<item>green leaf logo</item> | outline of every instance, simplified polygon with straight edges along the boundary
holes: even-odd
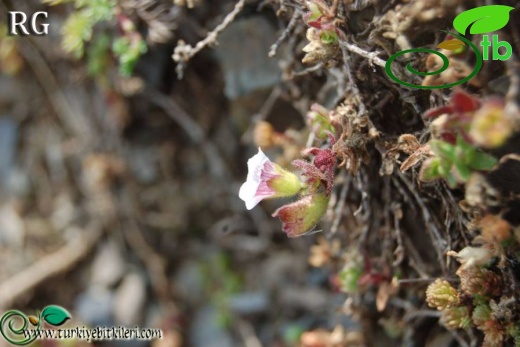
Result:
[[[461,34],[465,35],[468,28],[470,28],[469,34],[484,34],[498,30],[504,27],[509,22],[509,12],[515,8],[513,7],[502,5],[489,5],[475,8],[465,11],[458,15],[454,20],[453,24],[455,29]]]
[[[69,312],[63,308],[59,306],[55,305],[51,305],[44,308],[42,312],[41,317],[48,323],[55,326],[59,326],[72,317]]]

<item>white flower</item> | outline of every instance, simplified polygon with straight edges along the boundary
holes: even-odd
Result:
[[[484,247],[473,247],[467,246],[457,253],[458,252],[451,251],[447,252],[447,255],[456,257],[458,261],[462,264],[461,268],[465,269],[469,268],[473,266],[481,266],[489,263],[493,256],[493,255],[489,249]]]
[[[250,210],[254,207],[261,201],[267,198],[286,197],[295,195],[301,190],[303,184],[296,175],[283,169],[275,163],[271,162],[267,156],[259,149],[258,153],[248,160],[248,173],[246,182],[240,187],[239,196],[246,204],[246,208]]]

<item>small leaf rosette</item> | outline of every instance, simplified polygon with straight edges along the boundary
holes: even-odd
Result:
[[[273,213],[273,217],[277,217],[283,222],[283,230],[287,235],[288,237],[292,238],[308,234],[316,226],[320,219],[326,212],[328,204],[330,198],[326,195],[322,193],[315,193],[317,194],[308,195],[303,197],[299,200],[281,207]]]
[[[282,168],[278,165],[270,161],[268,157],[259,149],[258,153],[248,160],[248,173],[246,182],[241,187],[239,191],[239,196],[245,203],[248,210],[254,208],[258,203],[264,199],[272,198],[289,197],[296,195],[304,187],[304,183],[299,180],[298,176]]]

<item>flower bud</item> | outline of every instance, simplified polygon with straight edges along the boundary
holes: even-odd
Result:
[[[486,264],[490,262],[493,257],[493,253],[489,249],[485,247],[474,247],[468,246],[457,252],[451,251],[447,252],[447,255],[456,257],[457,261],[458,261],[462,264],[461,268],[465,269],[474,266],[481,266]]]
[[[451,286],[447,281],[441,279],[437,279],[436,281],[430,284],[426,291],[426,300],[429,306],[436,308],[439,310],[444,310],[458,304],[459,302],[459,297],[456,289]]]
[[[274,132],[274,128],[269,122],[261,121],[255,125],[254,132],[254,143],[261,147],[267,148],[273,146],[272,136]]]
[[[442,311],[441,322],[446,328],[454,330],[459,328],[466,329],[470,326],[471,320],[468,308],[465,306],[460,307],[452,307]]]
[[[479,266],[474,266],[466,268],[460,268],[457,272],[461,282],[460,285],[461,290],[468,295],[474,296],[478,295],[483,297],[491,295],[500,295],[502,288],[500,278],[497,274],[490,270],[485,269]]]
[[[321,193],[315,193],[317,194],[308,195],[293,203],[281,207],[273,213],[273,217],[278,217],[283,223],[283,230],[287,235],[289,237],[297,237],[309,233],[314,228],[326,211],[329,201],[329,197]]]
[[[499,346],[503,346],[504,339],[504,335],[503,328],[500,323],[494,320],[490,319],[491,320],[486,321],[483,325],[478,327],[478,329],[484,332],[484,338],[482,346],[485,347]]]
[[[492,311],[488,304],[480,304],[475,307],[472,314],[472,319],[473,323],[478,327],[476,328],[484,327],[486,322],[490,320]]]
[[[497,148],[503,145],[509,138],[513,134],[514,130],[513,124],[506,114],[503,103],[497,100],[492,100],[485,104],[475,113],[470,127],[469,134],[473,141],[479,146],[486,148]]]

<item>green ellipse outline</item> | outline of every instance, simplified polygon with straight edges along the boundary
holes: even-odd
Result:
[[[441,30],[443,32],[453,35],[471,47],[475,53],[476,57],[476,62],[475,67],[471,74],[459,81],[449,84],[437,86],[429,86],[415,85],[401,80],[396,76],[393,73],[390,66],[396,58],[406,53],[419,52],[425,52],[435,54],[443,59],[443,66],[439,69],[433,72],[421,72],[416,70],[411,67],[410,62],[407,65],[407,70],[416,75],[424,76],[440,74],[449,67],[449,60],[445,55],[435,50],[424,48],[418,48],[401,51],[391,56],[387,61],[385,65],[385,70],[388,76],[394,81],[400,84],[411,88],[422,89],[433,89],[450,88],[468,81],[478,73],[482,67],[483,63],[483,59],[482,55],[475,44],[474,44],[463,36],[447,31]]]
[[[9,330],[16,335],[21,335],[28,325],[28,319],[26,315],[22,312],[17,310],[10,310],[3,315],[0,321],[0,332],[5,339],[10,343],[14,345],[23,346],[21,345],[26,345],[32,342],[36,339],[36,335],[33,336],[20,341],[16,341],[10,338],[4,331],[4,326],[7,320],[8,319],[14,316],[18,316],[22,318],[23,325],[18,329],[13,326],[13,319],[9,320],[8,324]],[[39,330],[40,326],[40,318],[36,329]]]

